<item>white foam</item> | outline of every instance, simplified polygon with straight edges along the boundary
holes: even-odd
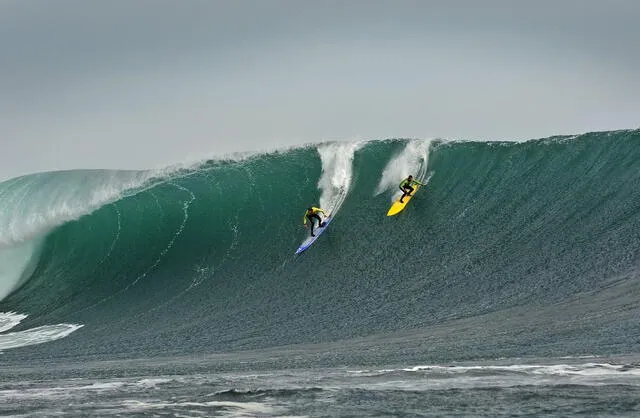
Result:
[[[392,196],[391,200],[395,200],[400,194],[399,187],[400,182],[411,173],[417,181],[425,182],[427,175],[427,167],[431,140],[410,140],[402,151],[388,162],[381,176],[380,181],[375,192],[375,196],[388,190],[394,192]]]
[[[573,384],[600,386],[622,384],[640,386],[640,368],[630,365],[599,363],[583,363],[581,364],[529,364],[456,366],[424,365],[393,369],[366,370],[357,370],[348,372],[351,381],[349,385],[355,388],[369,388],[374,387],[378,390],[412,390],[416,391],[438,389],[489,387],[510,387],[524,385]],[[413,376],[408,378],[405,373],[409,373]]]
[[[365,142],[357,141],[359,142],[338,142],[323,144],[317,148],[322,164],[322,173],[318,183],[318,187],[321,191],[320,206],[331,213],[336,213],[343,203],[350,188],[353,175],[353,162],[354,154]]]
[[[46,325],[16,332],[0,334],[0,351],[8,349],[40,344],[56,340],[67,336],[82,327],[84,325],[72,324],[59,324],[55,325]]]
[[[457,375],[464,374],[476,371],[521,373],[536,376],[601,376],[618,375],[621,373],[628,375],[640,376],[640,368],[630,368],[624,365],[619,364],[597,363],[581,363],[579,364],[529,364],[495,365],[459,366],[425,365],[420,365],[396,369],[364,370],[350,371],[354,373],[362,374],[371,373],[384,374],[402,371],[405,372],[418,372],[427,374],[431,373]]]
[[[94,393],[106,393],[119,391],[121,390],[129,392],[136,390],[153,388],[159,384],[165,383],[173,381],[173,379],[167,378],[146,378],[135,381],[128,379],[121,379],[102,381],[91,381],[73,378],[74,379],[51,382],[58,385],[51,387],[46,387],[41,385],[31,388],[12,389],[0,390],[0,399],[5,398],[36,399],[57,400],[71,396],[75,393],[87,392]]]
[[[190,402],[140,401],[136,400],[129,400],[122,403],[127,408],[129,412],[140,412],[157,409],[163,409],[191,407],[201,408],[211,407],[226,408],[228,411],[216,411],[216,416],[252,417],[258,414],[273,414],[277,412],[273,407],[257,402],[243,402],[221,401]]]
[[[0,333],[8,330],[18,325],[21,321],[28,316],[23,314],[18,314],[14,312],[9,312],[5,313],[0,311]]]
[[[140,380],[136,382],[137,385],[145,387],[154,387],[159,384],[169,383],[170,382],[174,381],[174,379],[166,378],[146,378]]]

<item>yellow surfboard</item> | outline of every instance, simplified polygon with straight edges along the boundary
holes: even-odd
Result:
[[[390,208],[387,213],[387,216],[391,216],[395,215],[399,213],[404,209],[406,205],[417,192],[420,187],[420,186],[416,184],[416,185],[413,186],[414,190],[411,195],[407,195],[403,200],[403,203],[400,203],[400,198],[401,196],[396,199]]]

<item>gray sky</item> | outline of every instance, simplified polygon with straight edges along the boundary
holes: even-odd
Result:
[[[316,141],[403,137],[516,140],[597,130],[632,128],[640,126],[640,0],[553,0],[331,1],[95,0],[0,0],[0,180],[35,171],[78,168],[149,168],[231,152],[260,150]]]

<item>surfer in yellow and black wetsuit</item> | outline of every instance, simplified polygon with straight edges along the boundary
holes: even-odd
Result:
[[[327,216],[326,212],[323,209],[315,207],[308,207],[303,220],[303,225],[307,228],[307,221],[308,219],[311,226],[311,236],[316,236],[313,232],[314,226],[314,219],[318,220],[318,228],[322,227],[326,224],[322,220],[318,213],[322,213],[326,218]]]
[[[415,184],[422,186],[424,186],[425,185],[421,183],[415,180],[414,180],[412,175],[410,175],[400,183],[400,189],[403,193],[402,197],[400,199],[400,203],[404,203],[403,200],[407,195],[412,195],[410,194],[414,191],[414,187],[411,187]]]

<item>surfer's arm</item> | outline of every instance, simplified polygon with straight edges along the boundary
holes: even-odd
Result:
[[[316,211],[323,213],[323,215],[327,216],[326,215],[326,213],[323,209],[314,207],[313,209]]]
[[[307,222],[307,220],[306,211],[305,214],[303,217],[303,225],[306,226]]]
[[[413,183],[421,186],[425,186],[426,185],[422,183],[414,180]]]

